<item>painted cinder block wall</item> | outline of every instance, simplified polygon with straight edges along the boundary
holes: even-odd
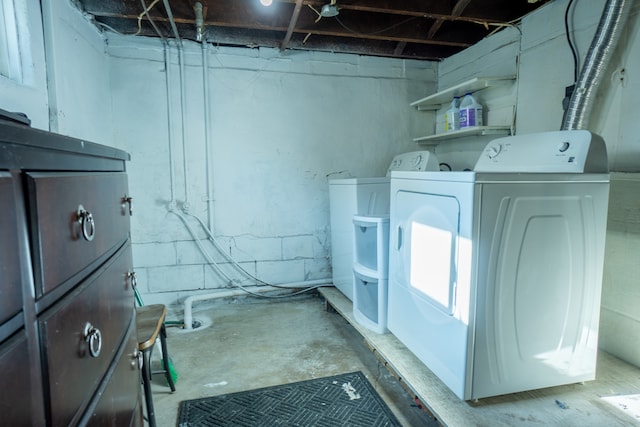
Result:
[[[328,182],[329,178],[383,176],[394,154],[418,148],[412,141],[412,130],[431,120],[408,107],[412,99],[435,88],[437,63],[306,52],[285,52],[269,49],[217,48],[184,41],[182,51],[172,41],[168,47],[155,40],[109,35],[107,53],[110,58],[114,143],[133,155],[129,165],[130,189],[136,200],[136,213],[132,219],[133,254],[140,289],[146,302],[178,303],[191,294],[229,287],[234,281],[246,286],[257,283],[253,278],[240,275],[224,254],[228,254],[252,275],[270,283],[278,284],[331,278]],[[220,274],[205,257],[193,235],[224,273]],[[208,240],[202,223],[214,233],[218,247]]]

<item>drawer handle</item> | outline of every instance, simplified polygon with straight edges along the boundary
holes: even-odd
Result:
[[[125,194],[122,199],[123,211],[125,207],[124,205],[127,204],[128,206],[129,215],[132,216],[133,212],[133,208],[132,204],[133,202],[133,198]]]
[[[77,211],[77,220],[81,227],[83,236],[86,241],[92,241],[95,236],[95,223],[92,215],[89,211],[85,210],[83,206],[79,204]]]
[[[140,352],[137,348],[133,349],[133,353],[130,354],[131,358],[131,369],[138,369],[142,370],[142,362],[143,364],[142,356],[142,352]]]
[[[142,353],[137,350],[139,349],[135,348],[133,352],[133,353],[130,354],[131,360],[131,365],[130,363],[131,368],[135,370],[136,368],[141,369],[142,367]]]
[[[84,338],[88,345],[90,355],[94,358],[97,358],[100,354],[102,346],[102,338],[100,330],[87,322],[85,326],[84,333]]]
[[[133,271],[129,271],[127,274],[127,275],[130,280],[130,281],[132,288],[136,288],[137,286],[137,277],[135,272]]]

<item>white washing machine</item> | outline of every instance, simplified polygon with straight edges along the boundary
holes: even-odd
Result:
[[[587,131],[561,131],[509,137],[489,142],[472,172],[392,172],[391,187],[388,311],[388,328],[401,341],[460,398],[467,400],[595,379],[595,373],[609,183],[606,149],[601,138]]]
[[[416,151],[396,155],[390,165],[385,177],[335,179],[329,180],[330,212],[331,240],[333,283],[344,295],[353,301],[353,219],[354,215],[365,215],[372,216],[389,214],[389,197],[390,173],[394,170],[416,171],[439,170],[439,165],[435,155],[427,151]]]

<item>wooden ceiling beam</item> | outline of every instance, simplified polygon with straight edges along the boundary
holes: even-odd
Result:
[[[391,9],[375,8],[363,6],[352,6],[348,7],[340,7],[340,9],[346,9],[358,11],[382,14],[388,14],[412,17],[420,17],[430,19],[446,21],[466,22],[470,23],[489,22],[500,24],[507,24],[507,22],[503,22],[495,19],[479,17],[470,17],[456,16],[452,14],[447,15],[443,14],[437,14],[425,12],[418,12],[405,10]],[[104,17],[128,19],[138,19],[138,15],[109,12],[105,12],[97,10],[87,10],[86,13],[99,17]],[[173,16],[176,23],[194,24],[195,17],[184,18],[177,16]],[[207,20],[204,25],[220,25],[220,21],[211,20]],[[168,19],[157,16],[153,16],[153,20],[166,21]],[[468,4],[472,0],[459,0],[459,3],[465,2]],[[302,0],[302,6],[310,2]]]
[[[454,6],[451,15],[459,17],[463,13],[464,9],[468,6],[471,0],[458,0]],[[432,39],[445,21],[444,19],[437,19],[428,31],[427,38]]]
[[[402,41],[397,44],[395,49],[394,50],[394,56],[400,56],[404,50],[407,44],[407,42]]]
[[[411,17],[419,17],[437,20],[475,23],[488,21],[500,24],[508,23],[494,18],[478,16],[474,17],[465,17],[461,16],[462,11],[472,0],[459,0],[452,10],[450,14],[437,13],[421,10],[415,10],[406,8],[392,7],[403,2],[392,1],[388,2],[393,6],[386,7],[382,7],[354,4],[346,4],[338,2],[338,10],[348,10],[388,15],[395,15]],[[303,0],[304,5],[310,5],[317,9],[328,2],[328,0]],[[293,3],[298,0],[276,0],[283,3]],[[462,10],[457,15],[455,11],[462,6]],[[461,3],[465,3],[463,7]]]
[[[362,39],[391,41],[443,46],[447,46],[464,48],[471,45],[468,43],[432,40],[423,38],[400,36],[388,36],[372,34],[355,34],[345,31],[325,30],[313,28],[306,28],[302,29],[293,29],[291,33],[309,34]],[[211,26],[243,29],[269,31],[274,31],[286,33],[290,28],[286,27],[274,26],[250,23],[235,23],[211,20],[204,23],[204,27]],[[138,19],[137,15],[125,15],[114,13],[87,12],[96,17],[113,18],[117,18],[131,20]],[[175,24],[194,24],[194,19],[185,19],[174,17]],[[168,18],[153,16],[154,22],[168,22]]]
[[[289,42],[297,24],[301,9],[303,4],[303,0],[296,0],[296,2],[292,16],[284,39],[280,47],[280,50],[283,51],[286,49]]]

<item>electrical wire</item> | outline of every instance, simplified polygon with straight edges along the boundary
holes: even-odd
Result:
[[[95,24],[96,24],[109,30],[119,35],[126,35],[124,34],[105,23],[95,20],[94,19]]]
[[[285,289],[292,289],[287,286],[283,286],[267,282],[257,277],[245,269],[230,255],[224,250],[218,241],[215,237],[206,226],[202,220],[198,217],[192,214],[187,212],[186,214],[196,219],[199,223],[207,235],[209,239],[223,256],[233,264],[234,266],[248,277],[256,281],[261,286],[268,286]]]
[[[147,12],[146,16],[148,20],[156,32],[163,42],[165,42],[165,38],[151,17]],[[152,5],[148,7],[146,5],[145,0],[141,0],[141,4],[144,10],[148,12],[158,0],[154,1],[153,5]],[[140,26],[140,21],[139,24]]]
[[[336,16],[333,18],[346,30],[356,35],[362,35],[366,36],[377,35],[388,31],[420,17],[415,17],[417,16],[410,17],[404,20],[390,26],[374,32],[368,33],[363,33],[353,30],[348,27]]]
[[[209,264],[213,266],[216,271],[227,280],[230,284],[239,288],[245,292],[251,295],[262,298],[275,299],[287,298],[299,295],[327,285],[317,285],[309,287],[284,295],[269,295],[253,292],[240,284],[225,273],[215,261],[204,247],[200,238],[196,235],[195,231],[188,222],[184,215],[174,209],[170,209],[169,211],[179,217],[182,221],[194,240],[194,241],[205,257]],[[273,285],[261,280],[258,280],[261,284],[257,286],[268,286],[290,290],[295,288],[277,285]],[[191,214],[186,214],[197,219],[200,224],[204,226],[203,222],[197,217]],[[226,255],[225,251],[221,250],[222,253]],[[237,262],[233,261],[237,266]],[[243,271],[247,271],[240,267]]]
[[[574,78],[573,83],[577,82],[578,78],[578,58],[576,49],[571,38],[569,26],[569,22],[568,18],[571,6],[572,6],[573,0],[569,0],[565,13],[564,19],[565,29],[566,36],[568,44],[572,53],[574,65]]]
[[[222,248],[217,239],[213,235],[200,218],[187,212],[187,215],[191,216],[197,220],[211,241],[221,254],[226,258],[237,268],[249,277],[262,285],[275,286],[258,278],[249,272],[245,269],[232,257]]]
[[[145,14],[148,18],[148,13],[159,1],[160,0],[155,0],[147,7],[144,2],[144,0],[141,0],[141,1],[143,8],[143,12],[138,15],[137,20],[138,29],[136,33],[133,35],[139,35],[142,29],[141,28],[141,22]],[[149,19],[150,21],[151,23],[151,19]]]

